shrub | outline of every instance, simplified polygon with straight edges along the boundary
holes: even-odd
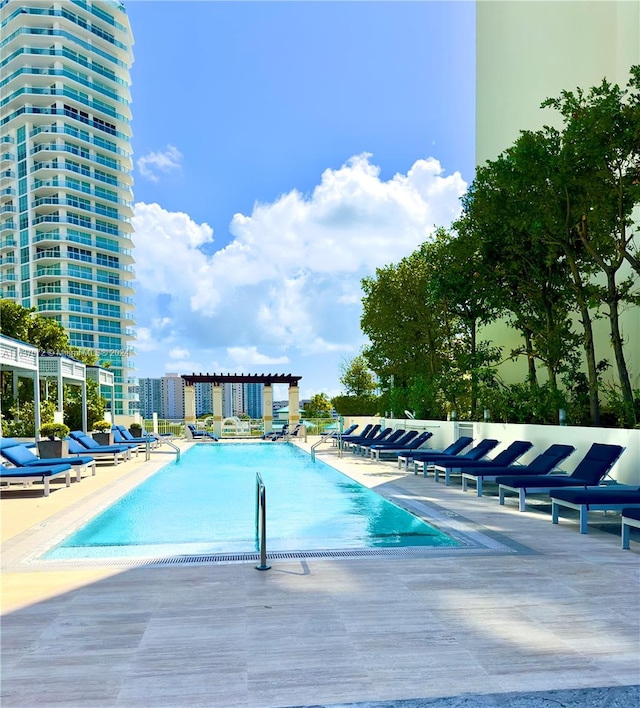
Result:
[[[38,431],[40,436],[48,438],[52,440],[56,438],[63,440],[69,434],[70,430],[68,426],[62,423],[44,423]]]
[[[331,403],[337,412],[343,416],[373,416],[379,413],[380,402],[378,397],[366,395],[362,396],[351,396],[343,395],[331,399]]]
[[[104,420],[98,421],[93,424],[93,430],[99,432],[109,432],[112,426],[110,422]]]

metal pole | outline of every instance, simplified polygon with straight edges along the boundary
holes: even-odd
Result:
[[[148,436],[146,438],[145,457],[145,461],[148,461],[150,458],[150,440]]]
[[[267,564],[266,559],[266,487],[261,484],[260,491],[260,513],[261,525],[260,554],[261,558],[260,561],[260,565],[256,566],[256,569],[261,570],[268,570],[271,566]]]

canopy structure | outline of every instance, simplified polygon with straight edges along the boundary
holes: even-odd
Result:
[[[186,385],[192,385],[196,383],[212,383],[216,385],[223,383],[261,383],[266,385],[281,384],[288,384],[292,386],[297,386],[299,380],[303,377],[290,374],[229,374],[231,373],[223,374],[199,374],[191,373],[193,374],[181,375]]]
[[[289,374],[221,374],[196,374],[181,375],[185,383],[185,423],[196,423],[194,383],[213,383],[213,426],[215,435],[220,435],[222,431],[222,390],[219,385],[226,383],[258,383],[264,385],[263,396],[264,433],[272,432],[273,426],[273,384],[289,384],[289,423],[291,427],[298,423],[300,418],[299,409],[299,392],[298,383],[302,377]]]
[[[112,426],[115,422],[115,382],[114,373],[108,369],[98,366],[88,365],[86,368],[87,380],[95,381],[99,386],[101,395],[104,395],[103,388],[109,388],[110,416]]]
[[[13,375],[13,395],[15,400],[17,396],[19,378],[29,378],[34,380],[34,403],[35,433],[40,427],[40,406],[39,385],[40,377],[38,348],[24,342],[0,334],[0,371],[11,371]]]
[[[39,358],[39,368],[40,378],[44,380],[53,379],[57,380],[58,402],[58,409],[57,413],[61,423],[64,409],[64,384],[76,385],[81,387],[82,403],[82,429],[87,430],[87,402],[86,379],[86,365],[74,358],[63,355],[55,355],[41,354]]]

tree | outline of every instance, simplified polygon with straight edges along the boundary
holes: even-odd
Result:
[[[341,369],[342,375],[339,380],[345,389],[347,395],[356,396],[364,396],[373,394],[377,388],[377,384],[374,376],[367,364],[365,357],[361,353],[351,359],[343,361],[341,365]]]
[[[620,303],[640,304],[640,297],[633,276],[619,280],[619,271],[625,260],[639,273],[638,251],[635,246],[632,214],[640,199],[640,67],[632,67],[632,75],[627,91],[604,80],[586,93],[579,89],[574,92],[563,91],[558,98],[546,100],[542,106],[555,108],[563,116],[563,158],[573,171],[580,217],[576,225],[576,233],[587,255],[604,276],[606,285],[597,288],[598,299],[607,306],[612,345],[623,399],[627,409],[626,423],[632,427],[636,422],[632,388],[625,357],[619,321]]]
[[[69,341],[65,329],[55,320],[40,316],[35,308],[26,308],[8,299],[1,299],[0,304],[0,332],[6,336],[26,342],[35,346],[41,351],[63,354],[69,350]]]
[[[304,405],[304,417],[308,419],[323,418],[331,418],[332,406],[328,396],[324,393],[320,393],[312,396],[309,402]]]
[[[575,308],[575,299],[569,286],[570,274],[561,248],[542,239],[536,231],[536,223],[540,220],[542,200],[548,198],[536,187],[546,183],[549,165],[548,157],[533,134],[522,134],[515,144],[496,159],[477,169],[474,181],[463,199],[464,215],[455,225],[464,234],[473,233],[480,255],[481,281],[494,308],[487,313],[501,313],[510,325],[523,334],[524,346],[511,352],[511,356],[527,355],[528,381],[533,388],[538,386],[536,362],[541,361],[546,366],[548,379],[553,388],[557,388],[559,373],[577,345],[569,316],[570,311]]]

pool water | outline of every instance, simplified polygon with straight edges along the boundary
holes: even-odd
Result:
[[[46,559],[125,557],[211,553],[255,552],[259,548],[256,532],[256,472],[260,473],[266,487],[267,515],[267,547],[268,551],[380,548],[404,546],[459,546],[454,539],[319,460],[313,461],[307,453],[290,444],[239,443],[194,446],[183,454],[181,459],[167,465],[45,555]]]

